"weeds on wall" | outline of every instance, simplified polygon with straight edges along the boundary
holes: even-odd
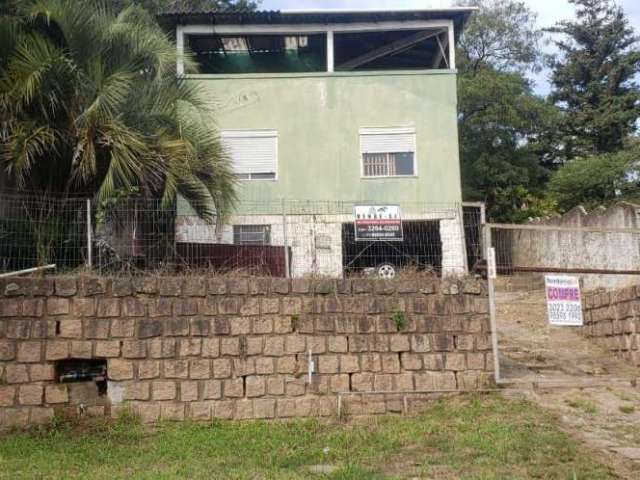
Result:
[[[392,312],[391,317],[391,319],[394,323],[398,331],[399,331],[403,330],[406,326],[406,318],[404,312],[398,309],[396,309]]]

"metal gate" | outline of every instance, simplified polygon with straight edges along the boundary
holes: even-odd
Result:
[[[550,225],[485,224],[483,237],[489,292],[495,379],[500,384],[531,382],[563,383],[569,380],[585,381],[585,385],[605,379],[610,382],[614,377],[637,377],[640,363],[640,328],[636,334],[636,319],[640,317],[640,228],[573,227]],[[567,315],[571,308],[576,322],[582,316],[582,325],[560,324],[558,314]]]

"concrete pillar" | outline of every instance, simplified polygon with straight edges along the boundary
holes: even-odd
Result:
[[[440,232],[442,248],[442,277],[461,276],[467,274],[465,241],[463,231],[464,233],[461,216],[458,215],[453,218],[440,220]]]

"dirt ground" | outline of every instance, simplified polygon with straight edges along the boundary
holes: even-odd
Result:
[[[550,327],[547,322],[543,277],[504,277],[496,280],[496,306],[502,385],[507,388],[507,394],[521,395],[557,413],[566,429],[579,437],[602,456],[622,478],[640,479],[640,390],[636,386],[636,380],[640,375],[640,369],[621,359],[615,357],[593,342],[579,335],[573,327]]]

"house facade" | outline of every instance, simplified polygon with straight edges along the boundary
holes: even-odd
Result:
[[[220,135],[240,181],[238,208],[221,232],[201,223],[184,203],[180,202],[177,229],[177,242],[286,245],[290,250],[289,272],[295,277],[310,274],[341,276],[348,266],[347,251],[355,252],[352,237],[355,204],[400,205],[404,222],[419,222],[405,230],[405,243],[440,243],[433,256],[433,267],[445,273],[463,273],[466,268],[461,209],[461,190],[458,148],[455,43],[473,11],[472,7],[435,10],[367,11],[297,11],[229,13],[174,11],[164,13],[160,20],[174,33],[179,52],[189,51],[201,66],[199,75],[184,75],[184,66],[178,63],[178,74],[200,85],[210,97]],[[378,259],[367,254],[369,268],[394,261],[383,252]],[[415,249],[403,257],[415,257],[420,264],[428,255]],[[409,231],[415,232],[412,239],[406,238]]]

